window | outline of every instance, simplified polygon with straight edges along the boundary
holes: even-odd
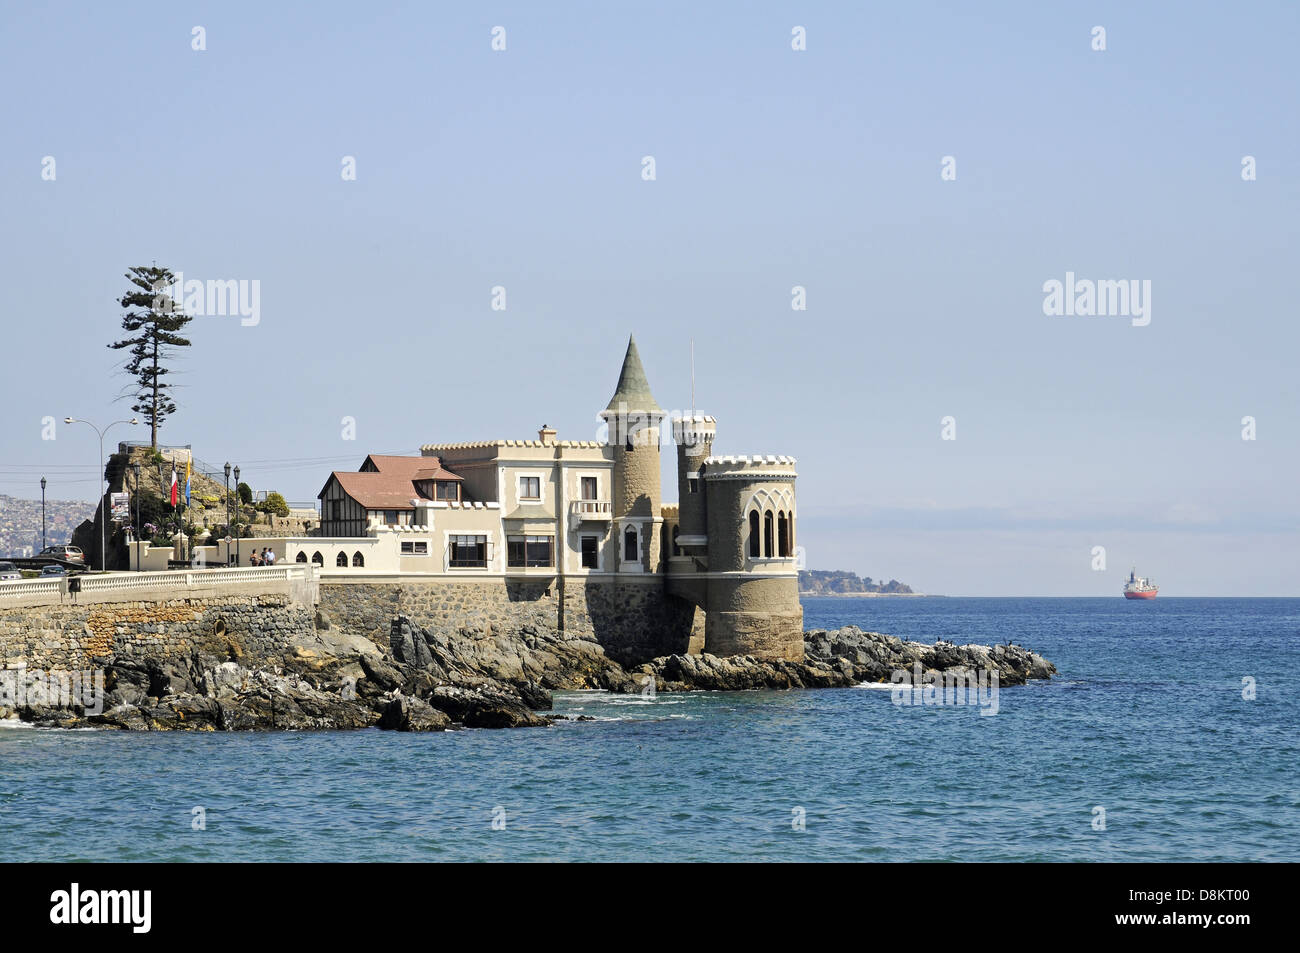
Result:
[[[296,563],[305,563],[308,561],[305,551],[300,551],[296,557]]]
[[[354,552],[352,559],[352,566],[355,568],[364,568],[364,559],[361,551]]]
[[[639,561],[639,548],[636,528],[630,527],[626,530],[624,544],[624,560],[628,562],[635,562]]]
[[[450,501],[454,502],[459,500],[459,484],[454,481],[436,481],[435,499],[442,501]]]
[[[760,555],[760,519],[757,510],[752,510],[749,515],[749,535],[748,554],[750,558],[758,558]]]
[[[485,568],[487,564],[487,537],[483,535],[454,535],[449,537],[449,547],[448,556],[449,566],[460,568]]]
[[[384,520],[386,524],[392,525],[396,525],[398,521],[397,511],[393,510],[384,511]]]
[[[581,562],[582,568],[589,569],[598,569],[598,553],[599,541],[598,537],[592,536],[585,536],[581,538]]]
[[[541,496],[540,485],[540,478],[535,476],[523,476],[519,478],[519,498],[522,500],[540,500]]]
[[[340,551],[336,558],[336,566],[342,568],[348,568],[349,562],[346,552]]]
[[[672,528],[672,552],[674,556],[681,556],[681,551],[678,543],[678,539],[680,526],[675,524]]]
[[[553,565],[554,536],[509,536],[507,542],[508,566],[512,568],[528,567],[526,568],[549,567]]]
[[[773,540],[774,532],[773,514],[771,510],[767,510],[764,516],[764,557],[771,558],[774,554]]]
[[[778,513],[778,555],[783,558],[788,558],[790,554],[789,524],[784,510]]]
[[[400,544],[400,555],[427,556],[429,553],[428,542],[425,540],[403,540]]]
[[[333,500],[330,504],[330,519],[337,521],[342,519],[342,512],[341,501],[337,500]]]
[[[313,555],[311,559],[312,563],[318,565],[323,566],[323,558],[322,554],[317,550]]]
[[[699,482],[697,477],[690,476],[687,480],[687,485],[688,493],[693,494],[698,493],[698,484]]]
[[[581,500],[592,501],[597,500],[598,496],[597,478],[593,477],[581,477]]]

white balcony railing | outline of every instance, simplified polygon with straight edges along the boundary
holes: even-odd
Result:
[[[612,517],[612,510],[610,501],[582,500],[570,502],[570,518],[576,521],[610,521]]]

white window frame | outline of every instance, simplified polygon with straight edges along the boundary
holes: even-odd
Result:
[[[599,572],[603,571],[603,539],[599,534],[583,533],[578,534],[579,543],[577,554],[579,558],[579,570],[582,572]],[[583,566],[581,562],[582,556],[582,541],[589,538],[595,540],[596,544],[596,566],[592,567]]]
[[[608,501],[601,471],[584,471],[580,470],[575,472],[576,484],[574,488],[574,501],[586,501],[582,494],[582,482],[584,478],[594,479],[596,483],[596,494],[592,501],[601,502]]]
[[[515,480],[516,500],[521,505],[546,505],[546,475],[542,472],[518,471],[514,474]],[[523,497],[521,483],[525,478],[535,478],[538,482],[538,497]]]
[[[489,531],[464,530],[460,531],[448,530],[443,532],[443,544],[444,566],[445,571],[455,573],[487,572],[491,570],[495,554],[494,549],[494,534]],[[450,559],[450,541],[453,536],[484,537],[485,545],[485,563],[481,566],[452,566]]]
[[[533,571],[554,573],[557,568],[557,562],[560,556],[557,534],[552,533],[508,533],[505,538],[505,563],[507,571],[529,570]],[[551,542],[551,563],[543,566],[527,566],[527,546],[529,542],[548,538]],[[511,566],[509,558],[509,548],[512,540],[523,540],[525,547],[525,564],[521,566]]]
[[[618,525],[618,567],[620,572],[635,573],[645,573],[643,547],[645,542],[642,524],[633,522],[629,522]],[[637,539],[637,560],[633,562],[625,559],[625,551],[626,535],[629,528],[635,531]]]

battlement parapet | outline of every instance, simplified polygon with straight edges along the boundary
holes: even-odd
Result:
[[[780,455],[728,456],[710,456],[703,461],[701,474],[705,480],[730,479],[794,479],[797,475],[795,468],[797,462],[794,457]]]
[[[508,447],[541,448],[599,449],[606,445],[598,441],[561,440],[546,442],[534,439],[522,439],[520,440],[497,440],[454,443],[428,444],[421,447],[422,454],[429,455],[442,451],[448,451],[474,449],[492,449]]]
[[[715,439],[717,431],[716,418],[706,415],[695,415],[691,416],[677,416],[672,419],[672,429],[674,442],[683,447],[689,448],[709,445]]]

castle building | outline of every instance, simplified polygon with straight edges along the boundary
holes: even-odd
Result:
[[[693,412],[670,419],[676,449],[678,505],[664,504],[661,489],[661,439],[666,414],[653,397],[634,339],[630,339],[613,396],[601,413],[603,440],[558,440],[555,430],[543,425],[537,439],[428,444],[418,457],[369,455],[358,472],[332,472],[321,492],[321,537],[286,542],[286,558],[316,562],[327,575],[390,573],[455,582],[500,580],[520,591],[556,593],[560,627],[576,618],[596,628],[642,625],[656,652],[677,651],[799,660],[803,657],[802,614],[797,588],[795,460],[782,456],[713,456],[716,420]]]

